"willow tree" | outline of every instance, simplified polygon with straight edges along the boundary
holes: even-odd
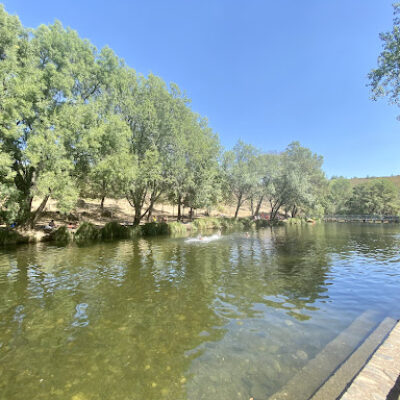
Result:
[[[270,218],[273,219],[277,218],[279,211],[283,209],[295,218],[300,212],[304,212],[315,209],[322,200],[322,195],[325,182],[325,176],[322,170],[322,157],[313,153],[307,148],[301,146],[299,142],[292,142],[278,158],[273,178],[270,183],[267,195],[270,207]]]
[[[225,152],[223,162],[223,169],[225,189],[225,194],[229,197],[233,196],[236,205],[234,217],[237,218],[240,209],[244,202],[250,199],[253,195],[254,191],[261,180],[258,162],[259,150],[253,146],[240,141],[239,141],[231,151]]]
[[[265,200],[269,199],[271,194],[274,193],[274,188],[273,184],[279,173],[279,155],[271,153],[262,153],[257,156],[256,164],[258,181],[251,193],[250,202],[250,207],[252,216],[258,216],[261,208]]]
[[[287,148],[283,154],[284,170],[284,177],[283,181],[284,185],[282,189],[283,193],[285,207],[290,212],[292,217],[296,217],[300,211],[313,209],[322,200],[322,192],[325,182],[325,176],[322,167],[323,160],[322,156],[312,153],[310,149],[301,146],[299,142],[292,142]]]
[[[220,151],[218,138],[207,125],[207,121],[201,118],[186,107],[182,107],[181,112],[182,117],[179,121],[179,129],[175,130],[176,134],[170,161],[169,174],[169,198],[173,203],[177,205],[177,220],[181,220],[182,215],[181,208],[184,204],[190,208],[190,216],[193,217],[193,210],[199,208],[209,208],[216,202],[220,195],[219,174],[219,167],[218,160]]]
[[[42,25],[29,33],[21,26],[16,18],[8,15],[1,8],[0,17],[4,22],[0,25],[2,39],[8,36],[7,45],[2,46],[4,64],[0,72],[2,81],[6,82],[1,97],[1,108],[7,111],[2,116],[0,135],[0,142],[13,161],[13,169],[15,173],[15,185],[18,192],[19,213],[18,218],[21,223],[27,223],[32,226],[43,211],[49,198],[57,200],[60,211],[68,211],[73,207],[79,194],[75,171],[78,164],[74,158],[75,144],[71,146],[71,131],[76,129],[76,136],[83,138],[90,127],[92,119],[87,120],[87,105],[93,98],[99,97],[104,76],[97,63],[97,50],[87,41],[80,39],[75,31],[63,28],[60,22],[47,26]],[[39,207],[32,213],[32,202],[34,195],[41,199]],[[71,121],[80,121],[74,125]]]
[[[148,78],[137,76],[133,70],[126,68],[121,74],[115,85],[115,109],[129,126],[130,132],[129,142],[130,144],[129,153],[134,157],[137,174],[132,179],[130,185],[127,185],[125,195],[129,203],[134,209],[134,223],[138,224],[152,209],[155,203],[166,190],[169,157],[173,136],[172,122],[174,117],[174,102],[181,99],[175,99],[162,79],[150,74]]]
[[[400,105],[400,82],[399,78],[400,62],[400,3],[396,3],[393,5],[394,9],[393,29],[389,32],[379,34],[383,44],[383,49],[378,58],[378,66],[369,73],[370,85],[374,101],[380,97],[387,96],[390,102],[397,105]]]
[[[190,208],[190,215],[192,218],[194,209],[203,208],[208,210],[221,201],[222,197],[221,178],[221,171],[219,162],[221,149],[218,137],[208,126],[207,120],[199,117],[198,115],[193,115],[194,120],[193,129],[189,131],[190,135],[189,137],[190,149],[187,168],[191,171],[191,179],[187,189],[185,200],[185,204]]]
[[[348,211],[348,201],[351,196],[352,192],[352,186],[350,180],[342,177],[336,177],[329,180],[328,185],[327,192],[325,196],[325,211],[329,214],[346,214]]]

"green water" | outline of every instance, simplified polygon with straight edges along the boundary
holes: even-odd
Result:
[[[284,227],[254,231],[248,239],[244,233],[232,233],[210,242],[190,243],[184,238],[160,238],[97,244],[81,248],[74,246],[63,248],[41,244],[0,251],[0,399],[12,400],[57,399],[79,400],[190,399],[265,399],[279,389],[304,365],[365,310],[377,310],[377,321],[387,316],[400,317],[400,226],[327,224],[298,227]]]

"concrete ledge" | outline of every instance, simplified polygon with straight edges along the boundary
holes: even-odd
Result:
[[[357,376],[349,388],[342,396],[340,400],[376,400],[399,399],[398,393],[396,388],[399,384],[400,368],[400,322],[398,322],[387,338]]]
[[[357,349],[330,377],[315,394],[312,398],[312,400],[333,400],[339,398],[341,394],[345,391],[354,378],[360,371],[374,352],[381,344],[396,324],[395,320],[391,318],[387,318],[379,324],[379,325]]]
[[[281,390],[270,397],[269,400],[305,400],[311,398],[322,384],[337,370],[338,366],[342,365],[354,351],[369,335],[373,331],[377,324],[376,319],[376,312],[368,310],[354,320],[352,324],[343,331],[334,339],[313,359],[300,370]],[[338,394],[342,392],[345,387],[345,383],[341,388]],[[335,399],[331,397],[329,400]]]

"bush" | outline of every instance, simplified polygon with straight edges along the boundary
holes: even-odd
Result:
[[[264,219],[258,219],[260,220],[256,220],[255,223],[256,228],[261,228],[268,227],[274,224],[274,223],[268,220]]]
[[[106,224],[100,231],[100,235],[102,239],[128,239],[133,238],[139,235],[141,231],[138,226],[134,227],[121,225],[118,221],[113,221]]]
[[[14,230],[9,229],[5,228],[0,228],[0,245],[5,245],[23,243],[27,243],[29,240],[29,238],[20,234],[20,233]]]
[[[210,217],[206,217],[208,218],[203,218],[197,219],[193,221],[192,226],[194,230],[215,229],[221,229],[223,226],[220,218]]]
[[[255,221],[249,218],[241,218],[238,220],[240,224],[241,224],[244,229],[249,230],[254,228],[255,226]]]
[[[285,220],[284,219],[284,223],[291,225],[300,225],[307,222],[306,221],[306,220],[302,218],[298,217],[294,217],[296,218],[289,218]]]
[[[169,232],[168,224],[164,222],[156,223],[158,222],[150,222],[152,223],[147,223],[141,226],[141,231],[144,237],[145,236],[152,236],[168,234]]]
[[[100,236],[100,230],[94,225],[88,222],[85,222],[80,225],[75,234],[75,239],[76,243],[80,244],[91,241],[97,240]]]
[[[72,240],[72,236],[67,227],[66,226],[62,226],[57,229],[51,232],[48,237],[48,240],[52,242],[56,242],[57,244],[64,245],[68,244]]]
[[[183,234],[187,232],[187,226],[184,224],[180,222],[170,222],[172,223],[168,223],[168,230],[170,234]]]

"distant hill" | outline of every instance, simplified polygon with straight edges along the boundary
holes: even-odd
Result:
[[[383,179],[391,181],[398,187],[400,188],[400,175],[395,175],[397,176],[380,177],[376,177],[360,178],[351,178],[350,180],[351,184],[355,186],[356,185],[363,183],[364,183],[369,180],[376,179]]]

